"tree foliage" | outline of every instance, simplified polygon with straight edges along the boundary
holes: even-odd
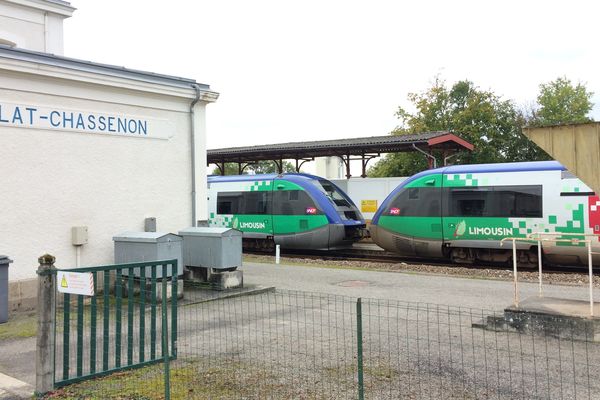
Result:
[[[474,152],[462,152],[451,160],[453,164],[484,163],[546,159],[547,155],[522,135],[521,128],[527,119],[526,115],[517,109],[511,101],[504,100],[492,92],[480,89],[468,80],[460,81],[449,87],[437,76],[431,87],[421,93],[409,93],[408,99],[416,110],[412,112],[400,107],[396,113],[401,123],[391,134],[396,135],[437,131],[451,131],[474,145]],[[427,168],[427,161],[421,153],[397,153],[388,155],[369,170],[369,176],[403,176],[410,175]],[[444,162],[440,153],[434,153],[440,165]]]
[[[274,173],[278,172],[277,164],[273,161],[259,161],[258,163],[252,164],[248,166],[244,169],[243,174],[247,174],[251,173],[256,174],[261,174]],[[225,163],[225,175],[239,175],[238,163]],[[295,172],[295,168],[293,164],[288,161],[283,161],[283,172]],[[221,172],[218,167],[215,167],[212,172],[212,175],[220,175]]]
[[[540,107],[533,119],[533,123],[541,125],[571,123],[583,123],[592,121],[588,116],[593,106],[591,99],[593,93],[587,91],[586,87],[580,83],[573,85],[571,81],[565,77],[560,77],[555,80],[547,83],[540,84],[540,90],[537,100]]]

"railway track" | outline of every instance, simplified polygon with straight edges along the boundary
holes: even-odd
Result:
[[[443,267],[454,268],[458,267],[472,269],[488,269],[503,270],[512,269],[512,264],[495,263],[459,264],[451,263],[445,260],[430,258],[407,257],[381,250],[376,250],[352,248],[350,249],[328,250],[285,250],[281,252],[281,257],[301,259],[307,259],[341,261],[357,261],[364,262],[398,264],[401,263],[414,266],[426,265],[436,267]],[[588,266],[556,266],[544,264],[543,269],[544,272],[562,273],[588,273]],[[518,265],[519,272],[537,272],[537,266],[529,267]],[[266,255],[274,255],[274,252],[265,252],[244,250],[245,254]],[[594,267],[593,272],[596,274],[600,273],[600,268]]]

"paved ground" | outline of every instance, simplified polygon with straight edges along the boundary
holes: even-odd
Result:
[[[245,285],[273,286],[280,289],[325,293],[355,297],[386,299],[488,309],[500,311],[513,302],[513,286],[512,282],[401,273],[335,269],[303,266],[290,266],[252,263],[246,263],[243,269]],[[35,338],[0,341],[0,372],[33,385],[35,381]],[[588,294],[585,282],[581,287],[565,286],[545,286],[545,296],[585,300]],[[524,283],[520,285],[520,298],[537,295],[537,284]],[[595,297],[600,300],[600,290],[595,290]],[[0,389],[7,386],[0,381]]]
[[[514,290],[512,282],[416,274],[354,270],[300,266],[246,263],[244,267],[244,282],[252,284],[258,283],[283,289],[328,293],[351,296],[419,302],[498,310],[502,310],[513,303]],[[544,286],[544,296],[583,300],[588,300],[588,290],[585,282],[580,286]],[[537,296],[538,286],[532,283],[519,283],[520,297]],[[600,302],[600,290],[594,290],[594,297]]]

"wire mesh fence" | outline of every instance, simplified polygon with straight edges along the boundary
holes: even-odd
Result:
[[[506,324],[490,324],[485,322],[501,320],[504,314],[486,310],[386,300],[360,299],[334,295],[279,290],[207,300],[205,289],[186,282],[184,298],[177,304],[177,357],[168,361],[168,397],[175,399],[499,399],[600,399],[600,348],[593,338],[575,334],[576,327],[560,317],[545,324],[542,329],[517,331]],[[78,389],[76,385],[67,387],[72,398],[87,398],[164,399],[165,377],[163,364],[83,383],[86,389]],[[77,397],[77,390],[87,390],[87,396]]]

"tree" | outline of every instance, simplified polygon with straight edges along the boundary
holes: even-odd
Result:
[[[402,124],[390,134],[397,135],[435,131],[452,131],[475,146],[473,152],[462,152],[451,160],[453,164],[474,163],[486,163],[543,159],[548,156],[524,137],[520,131],[525,119],[524,114],[510,101],[504,100],[490,91],[482,90],[467,80],[460,81],[449,87],[437,76],[431,87],[422,93],[410,93],[407,97],[417,111],[410,112],[400,106],[396,114]],[[402,176],[411,175],[426,168],[427,162],[424,156],[418,153],[398,153],[388,155],[369,170],[369,176]],[[443,162],[439,154],[435,154],[439,163]]]
[[[261,174],[274,173],[278,172],[278,168],[274,161],[270,161],[258,161],[257,163],[247,166],[244,170],[243,174],[248,174],[251,172],[254,174]],[[225,163],[225,175],[238,175],[239,171],[237,163]],[[295,167],[291,162],[285,161],[283,163],[283,172],[295,172]],[[221,175],[221,172],[218,167],[215,167],[212,172],[212,175]]]
[[[589,122],[592,120],[587,116],[593,106],[591,99],[593,92],[588,92],[584,84],[578,83],[575,87],[567,77],[560,77],[555,80],[547,83],[540,84],[540,91],[537,98],[538,103],[540,107],[532,121],[535,124],[541,125],[571,123],[582,123]]]

